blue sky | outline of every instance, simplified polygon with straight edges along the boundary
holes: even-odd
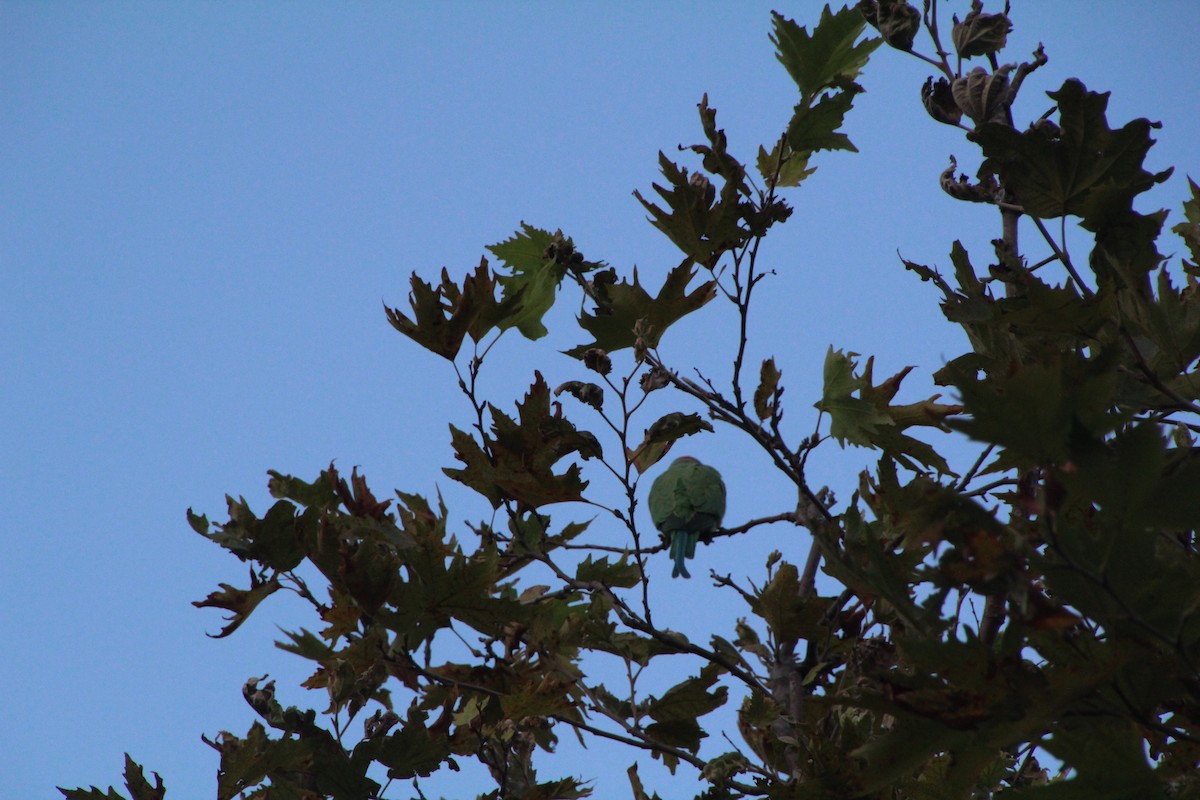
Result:
[[[281,597],[230,639],[214,641],[220,615],[190,606],[222,582],[245,582],[244,568],[186,526],[187,507],[220,519],[228,492],[265,511],[268,468],[310,478],[331,461],[363,470],[377,491],[445,492],[454,519],[480,519],[483,508],[439,472],[452,463],[447,424],[471,421],[448,365],[390,329],[381,304],[406,306],[409,272],[462,274],[523,221],[571,235],[584,254],[654,281],[679,260],[630,194],[657,179],[656,152],[701,139],[694,106],[706,91],[736,155],[746,161],[787,122],[795,91],[767,42],[771,8],[811,25],[819,3],[293,3],[45,3],[0,2],[0,333],[8,344],[0,357],[0,496],[5,554],[0,566],[5,703],[0,768],[9,797],[49,797],[54,786],[117,782],[124,751],[163,775],[173,798],[212,797],[217,759],[198,736],[245,731],[253,718],[239,691],[248,675],[279,678],[284,703],[325,705],[295,687],[306,665],[272,647],[277,627],[314,623]],[[818,173],[790,197],[797,213],[763,251],[776,273],[756,310],[750,364],[773,354],[783,371],[794,435],[810,432],[827,347],[877,355],[877,374],[916,364],[905,397],[932,395],[929,374],[964,346],[956,330],[940,318],[933,290],[904,271],[895,255],[942,266],[956,237],[984,264],[998,224],[987,209],[953,202],[936,187],[949,153],[973,170],[971,148],[956,131],[927,119],[917,95],[928,69],[901,53],[881,49],[868,67],[847,130],[862,152],[821,155]],[[1051,62],[1027,81],[1016,116],[1026,120],[1050,107],[1043,93],[1075,75],[1095,90],[1112,90],[1110,124],[1141,116],[1163,121],[1148,167],[1178,169],[1143,208],[1168,207],[1177,222],[1189,171],[1200,178],[1199,91],[1190,2],[1018,2],[1007,57],[1022,58],[1043,40]],[[551,335],[536,343],[505,339],[484,372],[488,397],[508,409],[540,367],[551,384],[587,376],[559,351],[582,341],[566,302],[551,315]],[[730,522],[788,509],[788,495],[753,450],[722,432],[690,444],[722,469],[731,485]],[[727,376],[733,343],[729,311],[714,304],[667,335],[662,352],[673,364]],[[744,610],[699,580],[661,586],[682,630],[728,624]],[[808,539],[789,528],[699,553],[738,575],[757,576],[770,548],[803,561]],[[813,458],[811,480],[849,492],[870,455],[829,444]],[[590,774],[593,765],[568,756],[545,774]],[[660,398],[657,410],[692,409],[680,398]],[[688,614],[700,602],[713,612],[702,621]],[[567,409],[586,428],[585,408]]]

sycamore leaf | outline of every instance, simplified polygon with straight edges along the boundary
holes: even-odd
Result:
[[[448,738],[437,734],[426,724],[428,713],[414,708],[409,712],[408,717],[401,728],[379,741],[364,741],[355,747],[356,755],[360,747],[368,750],[370,755],[388,768],[388,778],[404,780],[431,775],[452,754]]]
[[[499,324],[502,330],[515,326],[528,339],[539,339],[548,333],[541,319],[554,304],[558,288],[567,271],[566,267],[555,258],[551,249],[556,241],[556,235],[521,222],[522,230],[513,234],[511,238],[486,248],[503,261],[513,274],[497,278],[503,288],[503,301],[519,303],[519,310],[506,316]]]
[[[669,272],[657,296],[652,297],[640,283],[638,269],[634,269],[632,283],[626,281],[595,287],[596,310],[579,316],[579,325],[594,337],[594,341],[565,351],[571,357],[582,358],[588,350],[595,348],[610,352],[635,345],[638,337],[634,330],[640,320],[650,330],[645,336],[647,346],[654,347],[658,345],[664,332],[676,321],[703,306],[716,296],[715,281],[705,281],[689,292],[687,288],[696,272],[686,259]]]
[[[948,364],[946,375],[959,390],[967,417],[949,422],[950,426],[979,441],[1002,446],[1028,464],[1062,463],[1069,458],[1069,443],[1081,436],[1101,437],[1114,427],[1116,418],[1109,413],[1114,390],[1115,374],[1102,357],[1090,361],[1065,353],[1053,360],[1014,366],[1007,372],[997,372],[980,379],[969,366],[960,369]]]
[[[851,88],[823,95],[815,105],[799,104],[796,108],[787,130],[787,142],[794,152],[803,155],[806,163],[809,154],[822,150],[843,150],[858,152],[846,134],[839,132],[847,112],[851,109],[856,90]]]
[[[153,773],[155,784],[151,785],[145,776],[143,767],[136,763],[126,752],[124,777],[126,789],[129,793],[129,800],[163,800],[166,791],[162,779],[157,773]],[[80,788],[70,790],[58,788],[66,800],[127,800],[110,786],[106,793],[94,786],[87,790]]]
[[[774,637],[783,641],[817,640],[830,635],[830,623],[824,619],[830,603],[828,599],[800,593],[799,570],[793,565],[784,561],[778,568],[771,580],[754,599],[751,609],[765,620]]]
[[[482,259],[474,273],[467,275],[461,290],[451,280],[447,271],[442,269],[442,282],[435,288],[413,273],[409,300],[413,315],[412,319],[398,309],[385,306],[387,318],[394,328],[433,352],[451,361],[456,357],[465,336],[469,335],[477,343],[492,329],[511,327],[518,316],[524,317],[521,286],[506,291],[504,299],[498,302],[495,297],[495,277],[488,268],[486,259]]]
[[[223,638],[233,633],[250,615],[259,603],[282,586],[274,576],[265,581],[260,580],[255,573],[250,571],[251,585],[248,590],[238,589],[226,583],[219,583],[222,591],[210,593],[206,599],[201,601],[193,601],[192,605],[199,608],[206,607],[220,608],[231,612],[227,618],[228,624],[223,627],[220,633],[215,635],[209,634],[212,638]]]
[[[776,366],[773,357],[763,360],[760,372],[760,380],[753,397],[753,404],[756,414],[760,420],[766,420],[776,414],[779,399],[782,394],[782,390],[779,386],[781,373]]]
[[[576,580],[584,582],[598,582],[610,587],[623,588],[632,588],[640,582],[641,574],[636,564],[630,563],[627,557],[623,555],[617,562],[611,562],[607,556],[595,560],[590,553],[576,568]]]
[[[854,394],[861,391],[867,383],[855,373],[858,353],[844,353],[831,347],[827,352],[824,369],[824,387],[822,399],[814,406],[830,415],[830,431],[833,436],[843,443],[847,442],[859,446],[870,446],[873,437],[881,427],[892,424],[886,412],[868,400]]]
[[[329,472],[323,470],[316,480],[309,483],[290,475],[285,475],[273,470],[269,470],[268,490],[273,498],[290,500],[307,507],[319,509],[337,504],[337,497]]]
[[[647,727],[648,733],[663,742],[695,752],[699,749],[700,740],[708,735],[700,726],[697,720],[725,704],[728,699],[728,687],[721,685],[710,691],[719,678],[720,669],[712,665],[705,665],[698,676],[689,678],[674,686],[660,697],[650,699],[646,711],[655,722]]]
[[[655,191],[666,204],[666,209],[649,201],[637,190],[634,195],[649,213],[651,223],[662,232],[691,260],[712,268],[724,253],[738,246],[748,238],[749,232],[741,226],[743,209],[737,192],[740,185],[727,181],[718,198],[717,190],[702,172],[691,173],[675,164],[660,151],[659,164],[668,185],[651,184]]]
[[[1186,261],[1184,266],[1194,272],[1200,268],[1200,186],[1189,177],[1188,182],[1192,196],[1183,205],[1185,221],[1174,225],[1171,230],[1182,238],[1189,249],[1192,261],[1189,265]]]
[[[1148,134],[1155,124],[1141,117],[1116,130],[1109,129],[1105,114],[1109,93],[1092,93],[1077,79],[1068,79],[1057,92],[1047,93],[1057,104],[1060,118],[1059,131],[1042,126],[1021,133],[1002,123],[982,123],[974,134],[990,164],[1006,187],[1013,191],[1026,213],[1045,219],[1069,214],[1080,217],[1085,228],[1097,232],[1106,221],[1131,210],[1134,197],[1168,178],[1172,170],[1151,174],[1142,168],[1143,160],[1154,142]]]
[[[557,474],[551,468],[564,457],[576,453],[585,458],[602,455],[599,444],[593,434],[579,430],[559,412],[551,413],[549,388],[539,371],[535,373],[535,381],[518,408],[518,419],[515,420],[489,404],[492,425],[490,435],[484,435],[482,446],[469,434],[450,425],[456,458],[465,465],[460,468],[442,470],[449,476],[476,490],[497,507],[506,500],[514,500],[521,509],[531,509],[558,502],[580,500],[587,483],[581,480],[579,466],[572,464],[565,473]]]
[[[1132,315],[1142,328],[1138,333],[1153,343],[1148,360],[1151,370],[1170,386],[1180,396],[1194,398],[1200,390],[1193,374],[1187,373],[1188,368],[1200,357],[1200,295],[1191,278],[1188,286],[1181,290],[1175,288],[1168,270],[1162,269],[1158,273],[1157,302],[1137,304]],[[1172,402],[1171,398],[1164,398],[1164,402]]]
[[[659,698],[652,698],[647,709],[649,716],[657,722],[663,722],[687,719],[694,719],[707,714],[723,705],[728,699],[727,687],[719,684],[714,691],[708,691],[718,680],[722,671],[714,665],[709,664],[702,668],[698,676],[689,678],[671,688]]]
[[[745,180],[746,172],[745,167],[727,151],[727,139],[724,130],[716,128],[716,110],[708,105],[708,96],[706,92],[698,105],[702,126],[709,143],[708,145],[694,145],[687,148],[702,156],[703,168],[711,174],[721,176],[725,182],[725,188],[749,197],[752,192]]]
[[[603,388],[593,382],[567,381],[555,388],[554,393],[556,397],[566,392],[574,397],[579,401],[598,410],[603,410],[604,393]]]
[[[829,347],[825,364],[825,383],[823,397],[814,406],[830,415],[830,433],[843,444],[881,449],[908,468],[918,472],[918,464],[945,474],[952,474],[947,462],[928,444],[903,433],[905,429],[914,426],[928,426],[945,430],[947,418],[962,411],[960,406],[936,403],[937,395],[919,403],[891,406],[890,401],[898,391],[901,382],[912,368],[906,368],[877,386],[873,384],[873,357],[869,358],[861,375],[856,374],[857,365],[855,352],[847,354]]]
[[[808,166],[810,152],[794,153],[785,141],[781,140],[770,152],[760,145],[757,160],[757,167],[760,174],[767,183],[779,187],[797,187],[809,176],[815,172],[817,168]]]
[[[646,429],[642,443],[634,450],[627,452],[627,456],[640,475],[663,458],[677,439],[705,430],[712,432],[714,427],[695,413],[672,412],[663,416]]]
[[[826,4],[811,36],[805,28],[773,11],[773,32],[770,38],[777,48],[777,59],[781,62],[797,85],[804,98],[811,99],[827,88],[846,86],[858,77],[872,52],[883,42],[879,39],[869,38],[855,44],[866,25],[863,15],[856,10],[844,7],[834,14]]]

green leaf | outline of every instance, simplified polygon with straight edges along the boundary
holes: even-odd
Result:
[[[572,357],[582,358],[589,349],[598,348],[608,352],[634,346],[638,337],[633,330],[640,320],[648,330],[643,337],[649,347],[657,347],[663,334],[673,323],[703,306],[716,296],[715,281],[705,281],[689,292],[687,288],[696,273],[689,260],[685,260],[669,272],[657,296],[651,297],[640,283],[638,269],[634,269],[632,283],[625,281],[595,288],[596,309],[579,317],[579,325],[594,337],[594,341],[565,351]]]
[[[594,435],[576,429],[571,422],[550,410],[550,391],[540,372],[536,372],[534,383],[518,407],[518,419],[515,420],[489,404],[492,421],[491,434],[484,436],[482,446],[470,435],[451,425],[452,442],[456,457],[464,467],[443,469],[444,473],[477,491],[497,507],[506,499],[516,501],[522,510],[538,508],[551,503],[580,500],[587,483],[581,480],[579,466],[573,464],[563,474],[554,473],[553,466],[561,459],[576,452],[584,458],[602,455],[599,444]]]
[[[1171,230],[1182,238],[1189,249],[1192,261],[1189,265],[1186,261],[1185,266],[1193,272],[1200,269],[1200,186],[1189,177],[1188,182],[1192,196],[1183,205],[1185,221],[1174,225]]]
[[[862,446],[871,446],[873,438],[881,427],[893,424],[889,416],[875,404],[855,394],[870,384],[856,374],[858,353],[844,353],[829,346],[824,367],[824,387],[822,399],[814,406],[830,415],[830,433],[841,442]]]
[[[881,449],[908,468],[918,471],[917,464],[933,468],[943,474],[952,474],[948,464],[929,444],[902,433],[906,428],[916,425],[943,428],[948,416],[958,413],[960,407],[936,403],[937,395],[919,403],[893,406],[889,403],[911,368],[907,368],[877,386],[872,385],[873,357],[869,358],[861,376],[856,374],[857,366],[856,353],[845,353],[830,347],[825,361],[823,398],[814,406],[830,415],[830,434],[844,444]]]
[[[1049,356],[1043,362],[1015,365],[1009,370],[978,378],[971,369],[953,370],[948,375],[961,394],[967,418],[949,422],[950,426],[979,441],[1001,445],[1028,464],[1064,463],[1069,457],[1069,443],[1078,436],[1101,436],[1113,428],[1116,420],[1109,413],[1113,395],[1115,375],[1107,358],[1088,360],[1066,353]]]
[[[858,77],[872,52],[883,42],[879,39],[867,39],[855,44],[866,24],[862,14],[853,9],[844,7],[834,14],[826,4],[819,21],[810,36],[806,28],[773,11],[773,32],[770,38],[777,48],[777,59],[781,62],[797,85],[804,98],[811,99],[827,88],[846,86]]]
[[[1145,798],[1149,800],[1164,800],[1168,796],[1154,777],[1153,771],[1146,759],[1143,740],[1136,726],[1130,721],[1108,718],[1099,718],[1060,723],[1052,728],[1050,737],[1042,741],[1042,746],[1053,755],[1074,767],[1076,777],[1066,783],[1061,797],[1086,797],[1098,800],[1121,800],[1125,798]]]
[[[275,646],[280,649],[314,661],[322,661],[334,655],[334,649],[308,630],[302,628],[299,633],[288,631],[282,631],[291,641],[290,643],[275,641]]]
[[[746,174],[745,167],[728,152],[725,131],[716,127],[716,109],[709,107],[707,92],[698,106],[703,130],[709,142],[709,145],[693,145],[687,148],[702,156],[703,168],[711,174],[720,176],[726,181],[721,193],[724,202],[729,195],[741,194],[749,197],[753,192],[745,180]]]
[[[902,717],[896,721],[891,731],[877,735],[850,755],[867,760],[863,776],[863,786],[862,795],[872,793],[916,772],[922,764],[938,753],[966,743],[970,735],[950,729],[936,720]]]
[[[787,142],[794,153],[803,154],[805,163],[809,154],[822,150],[841,150],[859,152],[846,134],[839,132],[847,112],[851,109],[856,90],[848,89],[823,95],[815,105],[809,106],[802,104],[797,106],[787,129]]]
[[[320,509],[337,504],[337,498],[329,471],[322,471],[316,480],[311,484],[290,475],[284,475],[271,469],[267,472],[271,477],[268,483],[268,489],[273,498],[290,500],[307,507]]]
[[[982,123],[974,134],[990,164],[1006,187],[1012,190],[1026,213],[1046,219],[1069,214],[1080,217],[1085,228],[1097,232],[1109,220],[1131,211],[1134,197],[1168,178],[1172,169],[1151,175],[1141,165],[1153,141],[1148,134],[1155,125],[1144,118],[1131,121],[1118,130],[1109,129],[1105,114],[1109,93],[1092,93],[1077,79],[1068,79],[1057,92],[1047,93],[1058,105],[1061,130],[1056,134],[1040,126],[1021,133],[1002,123]]]
[[[192,605],[199,608],[206,607],[220,608],[232,612],[226,618],[228,622],[217,635],[208,634],[213,638],[224,638],[233,633],[251,614],[260,602],[282,587],[274,576],[265,581],[260,580],[255,572],[250,571],[251,587],[246,590],[238,589],[226,583],[219,583],[222,591],[210,593],[204,601],[193,601]]]
[[[426,723],[429,714],[414,708],[401,728],[384,739],[370,750],[371,755],[388,768],[388,778],[404,780],[432,775],[452,753],[446,737],[436,735]],[[373,742],[363,742],[357,747],[369,747]]]
[[[413,274],[410,279],[411,287],[409,301],[413,315],[412,319],[398,309],[385,306],[387,318],[394,328],[433,352],[451,361],[456,357],[465,336],[469,334],[476,343],[495,327],[508,328],[529,313],[524,307],[520,286],[505,292],[504,299],[497,301],[495,297],[495,278],[488,268],[487,259],[482,259],[474,273],[467,276],[461,290],[451,280],[447,271],[443,268],[440,285],[436,289]]]
[[[829,605],[829,599],[801,595],[798,569],[794,565],[785,562],[780,564],[770,582],[762,589],[751,606],[752,610],[766,621],[776,639],[784,641],[818,640],[831,635],[830,623],[823,619]]]
[[[143,767],[136,763],[126,752],[124,778],[130,800],[163,800],[166,790],[161,778],[157,773],[153,773],[155,781],[153,787],[145,777]],[[71,789],[57,788],[67,800],[127,800],[111,787],[105,792],[94,786],[87,790],[81,788]]]
[[[641,573],[636,564],[630,562],[626,556],[622,556],[617,562],[611,562],[607,556],[596,559],[590,553],[576,568],[576,580],[583,582],[597,582],[610,587],[621,588],[631,588],[639,584],[641,577]]]
[[[740,202],[736,185],[727,183],[718,197],[716,189],[702,172],[691,173],[672,162],[660,150],[659,165],[668,185],[651,184],[655,191],[666,204],[666,209],[649,201],[637,190],[633,194],[649,213],[651,223],[668,237],[686,257],[711,269],[723,254],[739,246],[749,238],[749,231],[742,226],[743,209]]]
[[[646,734],[653,740],[661,742],[669,746],[683,749],[695,754],[699,749],[701,740],[709,736],[694,719],[681,718],[663,722],[655,722],[645,727]]]
[[[717,681],[720,674],[719,670],[711,665],[703,667],[699,676],[687,679],[671,688],[660,698],[651,698],[647,710],[650,717],[659,723],[668,723],[684,721],[694,721],[724,705],[728,698],[728,688],[722,685],[718,686],[712,692],[708,691]]]
[[[760,145],[757,161],[757,167],[760,174],[767,183],[779,187],[797,187],[809,176],[815,172],[817,168],[808,166],[810,153],[805,152],[797,153],[792,151],[785,140],[781,140],[770,152]]]
[[[548,331],[542,322],[543,316],[554,304],[558,287],[568,271],[549,251],[556,240],[556,235],[521,222],[522,229],[506,240],[487,248],[511,269],[513,274],[497,278],[503,288],[504,302],[519,303],[519,310],[507,316],[498,323],[501,329],[515,327],[531,341],[545,336]]]

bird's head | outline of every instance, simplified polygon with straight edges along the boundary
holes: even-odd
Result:
[[[685,464],[689,463],[694,464],[700,464],[701,462],[694,457],[690,456],[682,456],[677,458],[672,462],[672,466],[679,464]]]

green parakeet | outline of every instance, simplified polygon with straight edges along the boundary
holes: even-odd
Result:
[[[671,556],[674,562],[673,577],[691,578],[685,566],[685,560],[694,557],[700,534],[716,531],[720,528],[726,505],[726,488],[718,471],[689,456],[677,458],[653,483],[647,500],[654,526],[669,539]]]

